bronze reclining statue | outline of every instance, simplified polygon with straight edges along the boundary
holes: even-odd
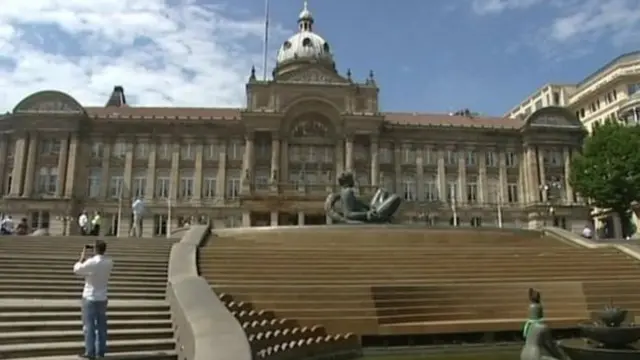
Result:
[[[368,205],[357,198],[356,194],[354,176],[350,173],[344,173],[338,178],[338,182],[341,188],[340,193],[332,193],[328,195],[325,204],[325,213],[332,219],[334,223],[347,223],[351,224],[374,223],[387,223],[391,221],[392,217],[399,207],[402,201],[396,194],[392,194],[382,189],[378,189]]]

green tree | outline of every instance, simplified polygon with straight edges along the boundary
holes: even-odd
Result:
[[[635,201],[640,200],[640,127],[635,126],[629,127],[617,121],[608,121],[594,129],[592,136],[588,137],[585,141],[582,153],[575,157],[571,164],[570,182],[575,190],[584,197],[591,199],[595,206],[606,209],[610,209],[619,215],[622,220],[623,226],[627,231],[630,206]]]

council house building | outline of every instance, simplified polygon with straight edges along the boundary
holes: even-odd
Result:
[[[104,106],[85,106],[66,93],[45,90],[26,97],[0,119],[0,187],[3,211],[17,219],[25,217],[33,228],[48,228],[52,234],[77,233],[76,218],[83,209],[103,212],[103,232],[126,235],[131,225],[131,203],[136,197],[145,199],[147,211],[142,230],[145,237],[159,236],[188,222],[210,222],[216,227],[326,224],[323,206],[327,193],[337,190],[336,179],[344,170],[354,172],[360,196],[366,197],[380,186],[399,194],[404,200],[395,222],[419,222],[434,226],[496,226],[534,228],[551,225],[580,230],[586,224],[588,209],[567,181],[571,158],[581,146],[586,132],[574,112],[559,106],[542,107],[522,118],[477,116],[468,111],[446,114],[386,112],[379,108],[379,88],[372,71],[362,80],[338,72],[330,43],[314,31],[314,17],[305,6],[298,19],[299,30],[281,45],[271,80],[261,80],[247,68],[246,104],[241,108],[142,107],[127,104],[124,89],[117,85]]]

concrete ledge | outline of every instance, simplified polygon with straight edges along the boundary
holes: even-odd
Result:
[[[199,245],[211,234],[210,226],[197,225],[190,227],[179,242],[173,245],[169,261],[168,281],[166,298],[170,306],[173,326],[176,337],[178,360],[252,360],[252,355],[250,345],[242,328],[235,318],[218,298],[205,279],[199,276],[197,268],[197,253]]]
[[[608,248],[614,248],[623,253],[640,261],[640,252],[632,246],[628,246],[623,244],[609,243],[598,243],[582,237],[569,231],[559,228],[547,227],[542,231],[546,234],[560,238],[573,243],[579,246],[590,249]]]

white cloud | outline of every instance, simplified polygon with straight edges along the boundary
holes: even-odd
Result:
[[[244,100],[244,85],[250,73],[251,65],[261,65],[261,43],[263,36],[263,24],[260,13],[250,17],[231,17],[228,8],[203,4],[197,0],[172,0],[173,6],[164,0],[3,0],[0,15],[0,112],[9,110],[24,97],[36,91],[51,89],[67,92],[85,105],[103,105],[114,85],[124,85],[128,98],[144,105],[220,106],[241,106]],[[274,32],[275,37],[281,36],[282,29],[275,27]]]
[[[525,9],[537,4],[543,0],[472,0],[472,7],[475,12],[481,15],[492,14],[500,13],[506,10]]]

